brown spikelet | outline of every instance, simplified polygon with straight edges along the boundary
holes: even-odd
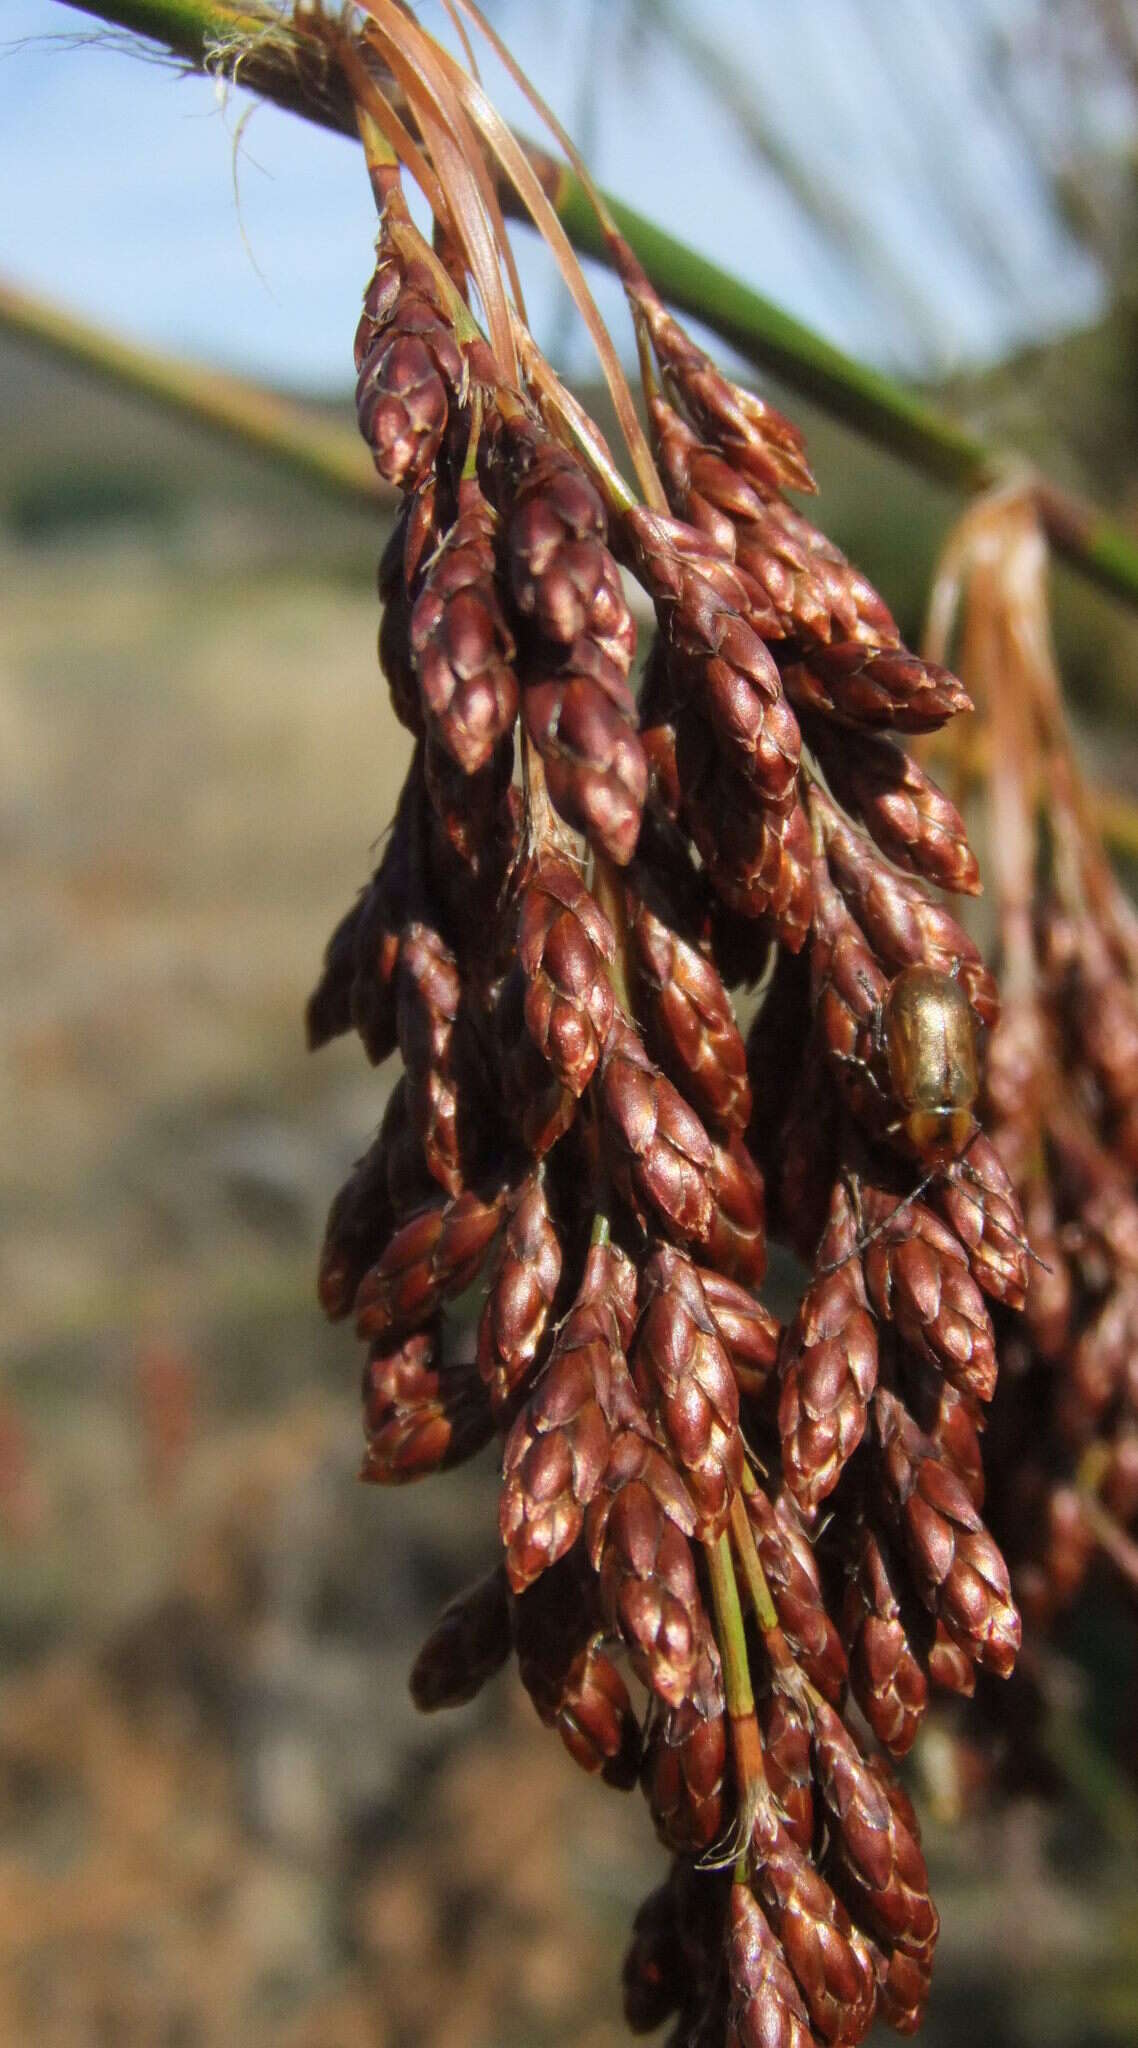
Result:
[[[817,788],[811,792],[811,811],[822,829],[830,875],[880,962],[893,973],[917,962],[959,978],[981,1023],[991,1028],[999,1016],[999,994],[993,977],[982,961],[977,946],[946,906],[927,897],[918,884],[890,869]]]
[[[351,987],[355,971],[355,953],[357,932],[367,892],[361,891],[355,902],[336,926],[325,947],[321,975],[308,1000],[305,1012],[306,1045],[309,1051],[315,1051],[352,1028]]]
[[[976,894],[981,888],[978,864],[969,846],[963,822],[955,807],[905,750],[885,735],[832,730],[820,719],[811,725],[810,738],[835,793],[852,816],[859,818],[883,853],[898,866],[952,892]]]
[[[430,271],[421,263],[406,264],[396,255],[387,232],[391,218],[407,219],[402,197],[396,189],[388,198],[388,211],[381,225],[377,270],[368,290],[356,338],[357,380],[356,403],[359,429],[372,452],[377,470],[387,483],[409,490],[428,473],[442,442],[452,403],[461,395],[465,382],[463,359],[451,329],[438,312]]]
[[[821,2040],[838,2048],[852,2048],[864,2038],[873,2017],[876,1991],[873,1968],[867,1948],[850,1921],[849,1915],[819,1872],[787,1834],[770,1807],[759,1815],[753,1841],[754,1889],[776,1933],[809,2012],[811,2024]]]
[[[628,1428],[615,1437],[601,1487],[588,1509],[586,1532],[591,1560],[599,1576],[602,1608],[607,1627],[624,1639],[633,1667],[641,1681],[669,1705],[678,1706],[691,1695],[697,1679],[700,1649],[707,1627],[698,1589],[690,1541],[698,1522],[691,1499],[669,1462],[644,1435]]]
[[[965,1247],[973,1279],[984,1293],[1014,1309],[1022,1308],[1026,1294],[1029,1264],[1022,1211],[1007,1173],[991,1141],[981,1134],[968,1147],[967,1156],[932,1189],[932,1201]]]
[[[677,728],[677,771],[683,795],[683,813],[713,886],[724,903],[744,918],[766,918],[782,944],[796,952],[804,943],[811,919],[810,828],[800,804],[779,812],[756,802],[748,782],[732,764],[720,758],[703,723],[685,715]]]
[[[930,1944],[927,1953],[916,1955],[895,1951],[882,1957],[878,1992],[880,2017],[896,2032],[906,2037],[917,2033],[923,2023],[930,1990],[934,1944]]]
[[[834,1854],[851,1901],[880,1937],[902,1952],[923,1956],[935,1942],[940,1923],[928,1891],[928,1875],[918,1838],[886,1795],[879,1776],[870,1770],[848,1730],[830,1707],[820,1702],[814,1714],[813,1739],[818,1783],[832,1826]]]
[[[928,1705],[928,1678],[902,1613],[895,1585],[895,1566],[878,1534],[867,1526],[861,1529],[846,1589],[843,1613],[843,1635],[849,1655],[852,1692],[876,1737],[894,1756],[904,1755],[912,1745]]]
[[[607,520],[601,497],[578,460],[527,419],[516,419],[501,431],[493,452],[491,490],[504,515],[503,553],[512,600],[529,630],[518,637],[524,725],[543,759],[550,796],[561,814],[614,862],[625,865],[634,852],[647,785],[647,762],[635,729],[635,706],[626,682],[636,637],[617,568],[606,542]]]
[[[642,1315],[634,1352],[634,1377],[644,1408],[683,1474],[700,1518],[697,1533],[702,1541],[713,1540],[723,1528],[743,1470],[743,1444],[739,1429],[738,1388],[722,1341],[694,1265],[681,1253],[668,1246],[656,1249],[644,1270],[641,1282]]]
[[[408,1680],[414,1704],[423,1713],[468,1704],[506,1661],[513,1645],[505,1571],[499,1566],[450,1602],[420,1649]]]
[[[789,1836],[806,1855],[812,1852],[815,1824],[810,1729],[804,1707],[786,1692],[775,1689],[759,1705],[759,1720],[767,1782],[780,1818]]]
[[[702,1123],[672,1085],[651,1062],[635,1029],[619,1011],[614,1017],[601,1060],[599,1079],[604,1138],[614,1181],[625,1199],[641,1219],[653,1215],[682,1242],[705,1243],[712,1227],[714,1198],[710,1181],[715,1151]]]
[[[736,772],[755,800],[781,814],[793,806],[801,744],[798,724],[784,697],[776,665],[751,621],[757,597],[731,561],[705,534],[681,521],[636,506],[625,518],[636,572],[654,600],[661,631],[668,646],[676,688],[688,714],[706,723],[722,761]]]
[[[777,1358],[780,1328],[772,1313],[744,1287],[720,1273],[700,1266],[697,1271],[704,1297],[725,1348],[741,1394],[753,1399],[759,1399],[771,1381]]]
[[[512,599],[518,611],[545,643],[564,649],[587,637],[627,677],[636,638],[617,567],[607,545],[608,520],[600,494],[578,459],[531,420],[518,417],[506,423],[492,451],[493,487],[504,518],[503,553]]]
[[[699,947],[682,936],[640,896],[630,899],[628,926],[632,955],[652,1044],[663,1067],[703,1117],[715,1126],[744,1129],[750,1116],[751,1102],[744,1045],[730,1001],[714,964]]]
[[[773,1503],[762,1487],[747,1488],[744,1498],[758,1553],[784,1635],[797,1663],[818,1691],[836,1705],[842,1700],[847,1677],[847,1660],[836,1629],[827,1610],[814,1553],[792,1496],[785,1489]]]
[[[690,1696],[677,1707],[655,1704],[649,1726],[642,1773],[645,1792],[660,1840],[676,1854],[697,1856],[710,1848],[724,1829],[728,1751],[726,1712],[719,1657],[710,1631],[702,1643]]]
[[[623,1679],[601,1646],[597,1631],[596,1588],[580,1549],[571,1552],[512,1601],[514,1636],[521,1678],[543,1723],[557,1730],[568,1752],[581,1767],[619,1789],[629,1790],[638,1780],[642,1749],[641,1729]]]
[[[417,779],[411,774],[380,864],[361,899],[355,930],[354,964],[349,996],[350,1019],[372,1064],[381,1064],[395,1048],[398,1039],[396,992],[400,934],[409,910],[412,870],[413,819],[418,799]]]
[[[615,942],[612,928],[574,868],[558,856],[544,856],[522,883],[518,907],[517,948],[519,968],[525,979],[524,1013],[527,1030],[558,1084],[580,1098],[596,1067],[613,1019],[614,993],[606,970],[614,958]]]
[[[402,1106],[391,1116],[390,1106],[379,1135],[367,1153],[354,1166],[350,1176],[333,1200],[327,1218],[318,1269],[317,1292],[322,1309],[332,1321],[350,1314],[363,1275],[382,1251],[396,1221],[388,1189],[388,1139]]]
[[[1010,1672],[1020,1645],[1021,1627],[1003,1557],[980,1519],[966,1488],[950,1466],[938,1458],[897,1399],[883,1389],[875,1397],[876,1425],[887,1501],[903,1537],[916,1588],[925,1605],[942,1622],[950,1636],[977,1661],[1004,1677]]]
[[[880,1135],[892,1119],[892,1101],[882,1088],[876,1065],[875,1023],[888,990],[888,979],[859,926],[853,920],[833,883],[825,860],[814,863],[815,916],[811,942],[811,987],[817,1042],[845,1101],[862,1122]]]
[[[767,1261],[766,1204],[764,1179],[743,1138],[733,1130],[725,1141],[715,1141],[709,1178],[713,1202],[711,1225],[705,1241],[706,1258],[722,1273],[748,1286],[757,1287],[765,1276]]]
[[[458,1195],[464,1180],[461,1123],[463,1093],[459,1070],[456,1026],[463,997],[463,982],[454,953],[437,931],[421,921],[412,921],[401,931],[395,995],[400,1048],[409,1087],[410,1106],[430,1174],[450,1195]]]
[[[429,1320],[444,1300],[463,1291],[479,1272],[501,1221],[502,1195],[485,1200],[468,1190],[453,1199],[438,1198],[409,1219],[395,1234],[377,1262],[365,1273],[356,1296],[355,1309],[359,1336],[373,1340],[393,1331],[416,1328]]]
[[[811,2048],[815,2039],[806,2007],[780,1946],[750,1888],[736,1882],[731,1891],[729,1949],[730,2001],[726,2048]]]
[[[558,1333],[550,1360],[527,1404],[516,1420],[505,1447],[499,1523],[511,1587],[519,1593],[568,1553],[582,1531],[585,1509],[603,1482],[615,1427],[640,1414],[624,1354],[628,1325],[622,1325],[621,1256],[607,1247],[593,1247],[575,1304]]]
[[[479,1326],[477,1362],[496,1414],[502,1414],[534,1365],[545,1333],[562,1274],[562,1247],[551,1214],[541,1170],[532,1173],[512,1199]]]
[[[782,671],[787,695],[799,714],[821,714],[844,726],[874,730],[887,727],[914,734],[934,731],[951,717],[972,708],[966,692],[951,672],[922,660],[904,648],[869,647],[853,639],[812,646],[801,660],[791,660]]]
[[[689,1988],[687,1967],[678,1923],[676,1890],[670,1878],[644,1899],[634,1919],[632,1934],[622,1968],[623,2006],[627,2025],[634,2034],[654,2032],[681,2005]]]
[[[819,1247],[818,1268],[836,1264],[834,1271],[816,1271],[783,1338],[779,1366],[781,1385],[779,1418],[784,1476],[799,1505],[811,1510],[832,1491],[864,1433],[878,1365],[875,1325],[868,1310],[857,1241],[857,1220],[844,1182],[838,1182],[833,1192],[828,1227]]]
[[[803,437],[793,425],[757,395],[728,380],[665,307],[626,241],[611,230],[608,239],[613,259],[636,316],[649,334],[667,390],[682,406],[697,433],[761,491],[772,492],[783,487],[808,491],[816,487],[805,460]]]
[[[524,674],[523,717],[526,730],[542,758],[550,797],[565,820],[618,866],[626,865],[635,851],[648,781],[648,762],[635,728],[635,707],[630,691],[614,665],[587,640],[568,650],[554,676]]]
[[[869,1302],[879,1319],[893,1323],[903,1343],[939,1369],[957,1390],[989,1402],[996,1387],[997,1367],[993,1326],[982,1296],[969,1271],[966,1255],[956,1235],[921,1202],[898,1203],[896,1196],[862,1187],[861,1200],[866,1229],[880,1232],[863,1250],[862,1262]]]
[[[494,587],[494,553],[496,518],[473,476],[459,484],[457,519],[428,567],[409,621],[409,643],[427,726],[465,774],[470,775],[488,764],[496,746],[513,725],[518,703],[518,686],[513,667],[514,643]]]
[[[421,1331],[390,1347],[381,1343],[372,1348],[364,1374],[364,1423],[368,1441],[360,1478],[378,1484],[401,1484],[464,1461],[490,1441],[494,1426],[488,1399],[472,1361],[448,1365],[439,1362],[437,1337],[433,1332]]]

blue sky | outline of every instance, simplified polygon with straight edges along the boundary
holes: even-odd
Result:
[[[740,69],[781,135],[806,137],[829,178],[865,206],[916,290],[939,310],[921,334],[801,214],[664,48],[633,42],[617,0],[514,0],[497,15],[519,56],[572,128],[581,126],[587,70],[597,70],[594,161],[604,181],[857,353],[919,371],[996,353],[1015,337],[1091,318],[1100,297],[1094,268],[1060,228],[1037,175],[980,73],[975,36],[949,30],[940,0],[817,0],[807,9],[773,0],[689,0],[693,15]],[[212,85],[86,40],[98,26],[57,0],[0,0],[0,271],[132,335],[255,374],[323,388],[342,386],[373,234],[372,205],[355,148],[271,108],[259,108],[242,137],[234,196],[234,142],[242,96],[221,105]],[[540,325],[557,306],[551,281],[529,261]],[[984,0],[979,11],[1013,20],[1036,0]],[[933,66],[938,82],[914,122],[907,102]],[[507,114],[520,119],[517,99],[491,70],[487,79]]]

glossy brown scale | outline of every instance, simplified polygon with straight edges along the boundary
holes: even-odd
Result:
[[[900,971],[892,981],[875,1020],[875,1038],[886,1060],[892,1093],[900,1115],[888,1128],[891,1135],[899,1136],[923,1166],[934,1169],[947,1167],[965,1151],[978,1129],[973,1109],[980,1085],[977,1021],[963,986],[953,976],[917,963]]]

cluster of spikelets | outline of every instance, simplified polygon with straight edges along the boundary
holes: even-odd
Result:
[[[998,1331],[1003,1368],[987,1452],[990,1518],[1005,1547],[1029,1637],[1020,1679],[1033,1686],[1045,1675],[1039,1655],[1051,1626],[1078,1594],[1094,1554],[1101,1549],[1134,1585],[1138,1559],[1130,1541],[1138,1519],[1138,925],[1110,870],[1070,742],[1049,638],[1045,544],[1029,496],[1009,489],[978,505],[965,517],[949,549],[938,591],[939,638],[962,588],[966,594],[961,649],[963,671],[986,713],[992,746],[990,815],[1004,1007],[987,1056],[985,1118],[1021,1200],[1034,1252],[1023,1314]],[[989,1761],[1020,1775],[1023,1757],[1001,1758],[998,1742]],[[1008,1735],[989,1701],[983,1735]]]
[[[364,1339],[365,1478],[417,1480],[499,1441],[501,1567],[451,1607],[423,1649],[411,1682],[425,1708],[466,1701],[507,1658],[576,1761],[622,1789],[640,1782],[673,1868],[638,1916],[625,1975],[629,2024],[647,2030],[676,2014],[675,2044],[857,2043],[878,2013],[904,2033],[920,2024],[938,1928],[911,1803],[863,1727],[894,1757],[910,1748],[933,1689],[970,1693],[978,1665],[1006,1676],[1020,1640],[1008,1571],[980,1516],[980,1437],[998,1366],[988,1299],[1019,1307],[1027,1280],[1019,1209],[1006,1173],[959,1095],[947,1153],[922,1139],[889,1006],[902,984],[973,1039],[997,1018],[997,992],[966,933],[924,885],[977,888],[961,818],[889,732],[927,733],[969,702],[957,680],[907,651],[881,598],[782,493],[813,488],[797,431],[719,371],[664,308],[610,220],[605,223],[636,324],[652,445],[647,447],[607,338],[600,345],[640,487],[633,491],[526,331],[494,192],[498,172],[513,178],[552,242],[556,225],[477,84],[397,8],[371,0],[361,43],[344,52],[381,214],[377,258],[356,340],[359,426],[403,508],[381,566],[381,659],[397,715],[415,736],[412,764],[380,865],[333,935],[308,1017],[314,1046],[354,1026],[372,1062],[402,1061],[379,1134],[332,1205],[321,1259],[320,1298]],[[761,1302],[769,1230],[805,1259],[809,1276],[785,1328]],[[433,249],[412,226],[399,180],[412,171],[436,217]],[[656,617],[638,685],[630,577]]]

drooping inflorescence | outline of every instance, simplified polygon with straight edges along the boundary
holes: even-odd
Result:
[[[652,452],[632,440],[639,494],[540,356],[486,251],[502,249],[477,101],[412,20],[376,2],[368,11],[414,50],[404,83],[423,148],[446,129],[479,157],[460,179],[448,147],[435,155],[445,266],[410,224],[396,158],[415,168],[384,96],[356,79],[381,220],[357,341],[359,426],[403,506],[383,561],[381,654],[396,714],[413,735],[411,769],[378,869],[332,936],[308,1016],[313,1045],[355,1026],[372,1062],[402,1058],[380,1131],[331,1208],[321,1262],[321,1300],[366,1340],[364,1478],[402,1483],[498,1443],[502,1567],[449,1607],[415,1665],[414,1696],[427,1709],[467,1699],[513,1653],[533,1703],[578,1763],[620,1788],[640,1782],[673,1868],[638,1916],[624,1980],[634,2030],[675,2017],[674,2043],[856,2043],[879,2014],[904,2033],[920,2024],[938,1931],[913,1811],[883,1754],[904,1755],[936,1690],[969,1693],[978,1667],[1006,1676],[1020,1639],[1007,1567],[981,1516],[980,1440],[998,1372],[990,1302],[1018,1308],[1028,1277],[1017,1195],[974,1117],[979,1033],[998,1016],[996,987],[960,924],[926,886],[978,887],[961,818],[893,736],[931,731],[969,702],[956,678],[909,652],[877,592],[783,494],[813,488],[799,433],[717,369],[658,300],[636,259],[608,224],[639,337]],[[761,1300],[769,1231],[806,1262],[800,1300],[783,1328]],[[630,577],[656,619],[638,669]],[[469,310],[467,280],[475,285],[493,346]]]

